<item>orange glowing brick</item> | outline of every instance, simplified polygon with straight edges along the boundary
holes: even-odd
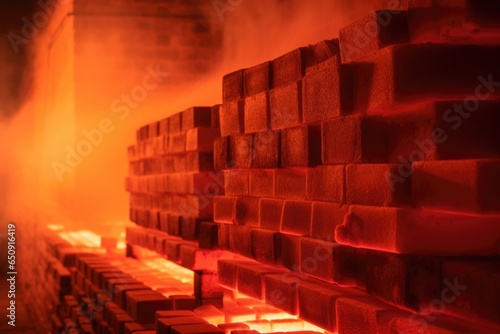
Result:
[[[267,131],[263,131],[257,132],[253,134],[253,152],[251,168],[278,168],[280,164],[280,131],[273,131],[269,130]]]
[[[249,178],[250,174],[248,170],[229,170],[224,172],[225,190],[225,194],[229,196],[249,196]]]
[[[224,331],[210,324],[195,324],[193,325],[187,325],[175,326],[171,327],[171,333],[174,334],[212,334],[210,333],[224,334]]]
[[[373,53],[390,45],[409,42],[408,15],[408,11],[399,10],[395,11],[383,10],[375,11],[351,24],[340,29],[339,36],[340,46],[343,63],[351,62],[362,57]]]
[[[379,206],[409,206],[411,195],[411,179],[404,182],[390,182],[388,175],[392,174],[397,175],[399,166],[394,164],[351,164],[346,166],[345,182],[346,204],[357,204]]]
[[[279,87],[275,86],[270,92],[270,109],[271,129],[275,130],[287,128],[299,125],[302,123],[302,82],[299,80]]]
[[[251,321],[256,320],[256,314],[250,308],[242,307],[238,307],[236,308],[226,309],[222,309],[225,315],[225,319],[226,323],[243,322]]]
[[[414,203],[422,207],[456,211],[475,212],[491,212],[500,213],[500,168],[500,160],[496,159],[486,160],[467,160],[416,162],[412,164],[413,174],[411,179]]]
[[[376,328],[388,330],[390,319],[397,316],[404,317],[409,317],[410,314],[401,310],[379,301],[374,298],[361,298],[357,299],[351,298],[340,298],[336,300],[337,326],[339,332],[350,331],[369,332]]]
[[[235,100],[239,98],[243,97],[244,81],[244,70],[238,70],[231,73],[227,74],[223,77],[223,102]]]
[[[171,334],[172,327],[177,326],[184,325],[203,324],[207,324],[207,322],[201,318],[196,316],[183,316],[185,317],[159,318],[157,322],[157,334]]]
[[[300,200],[304,200],[306,197],[306,169],[275,169],[275,197],[278,198]]]
[[[338,203],[343,203],[345,194],[345,166],[341,165],[336,166],[320,166],[313,168],[307,168],[306,181],[307,185],[306,192],[307,199],[311,200]]]
[[[182,112],[182,131],[187,131],[191,129],[198,128],[210,128],[212,120],[212,107],[192,107]]]
[[[331,118],[349,114],[352,109],[352,72],[350,67],[345,65],[338,64],[338,57],[333,57],[322,63],[316,65],[307,69],[306,74],[303,80],[302,100],[303,108],[303,119],[304,123],[310,123],[327,120]]]
[[[290,167],[306,167],[316,165],[321,163],[321,128],[317,125],[304,125],[302,126],[294,127],[281,130],[281,165],[283,168]]]
[[[206,306],[201,306],[196,308],[193,312],[198,316],[202,318],[208,322],[215,325],[223,324],[225,321],[225,314],[216,307],[212,305],[204,305]]]
[[[225,102],[220,108],[220,130],[222,136],[234,135],[244,133],[244,110],[245,100],[236,100],[234,101]]]
[[[244,112],[244,133],[253,133],[265,130],[269,128],[269,92],[263,92],[250,96],[245,99]]]
[[[272,86],[272,73],[271,69],[272,63],[270,62],[266,62],[246,69],[245,68],[243,77],[244,79],[244,90],[245,96],[251,96],[263,92],[268,91]]]

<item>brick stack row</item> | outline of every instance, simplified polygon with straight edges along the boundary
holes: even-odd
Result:
[[[72,292],[71,267],[75,266],[76,256],[96,252],[104,252],[104,249],[97,248],[91,249],[81,244],[72,244],[57,234],[45,228],[34,224],[24,223],[20,230],[18,242],[19,249],[18,254],[17,276],[15,301],[18,309],[25,303],[28,308],[28,317],[35,323],[37,328],[47,333],[60,333],[60,329],[64,320],[64,316],[61,312],[63,305]]]
[[[211,221],[213,213],[213,197],[224,192],[223,174],[213,172],[213,140],[220,135],[218,123],[218,106],[214,107],[194,107],[160,121],[141,127],[137,132],[137,143],[129,148],[130,173],[125,185],[130,194],[130,220],[141,226],[160,230],[172,236],[181,237],[186,240],[197,240],[200,222],[204,220]]]
[[[224,260],[219,261],[219,278],[223,285],[272,303],[273,291],[287,296],[286,311],[324,328],[342,333],[366,332],[374,331],[376,327],[396,331],[415,329],[422,323],[435,331],[469,326],[485,332],[498,330],[498,298],[500,290],[489,283],[498,278],[500,223],[500,101],[500,77],[498,35],[498,22],[490,19],[500,8],[491,2],[462,1],[449,3],[410,1],[409,11],[389,10],[376,12],[341,30],[339,39],[295,50],[270,62],[228,74],[223,80],[223,104],[220,110],[221,136],[214,143],[214,163],[216,170],[224,170],[225,194],[214,199],[214,223],[205,223],[203,240],[209,248],[222,248],[261,262],[261,266]],[[448,28],[450,16],[462,24],[457,32]],[[427,25],[428,15],[437,17],[432,29]],[[300,278],[283,279],[283,272]],[[326,50],[318,59],[315,50]]]

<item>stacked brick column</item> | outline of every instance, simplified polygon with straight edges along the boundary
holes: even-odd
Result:
[[[194,107],[163,120],[143,127],[137,131],[137,144],[129,148],[130,174],[127,180],[127,189],[130,193],[130,218],[140,226],[158,229],[172,236],[181,237],[186,240],[196,240],[201,220],[212,220],[213,196],[223,192],[223,177],[213,172],[213,139],[219,135],[217,108],[203,107]]]

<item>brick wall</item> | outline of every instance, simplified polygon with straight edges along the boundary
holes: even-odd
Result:
[[[325,329],[342,333],[395,332],[494,332],[498,330],[499,290],[488,283],[498,276],[500,193],[500,140],[498,129],[499,66],[498,21],[489,19],[500,10],[496,3],[470,1],[445,4],[411,1],[407,11],[377,11],[342,29],[338,38],[294,50],[274,60],[228,74],[223,79],[223,102],[220,108],[220,137],[213,139],[214,169],[224,172],[224,194],[213,197],[213,221],[202,223],[196,237],[204,250],[224,250],[237,255],[238,260],[218,260],[219,281],[225,287],[262,300]],[[157,158],[151,153],[137,161],[137,152],[150,152],[167,141],[142,137],[130,150],[132,172],[127,183],[131,194],[132,220],[150,228],[158,228],[167,200],[137,209],[136,188],[150,189],[149,204],[169,193],[156,187],[184,188],[176,178],[161,169],[171,166],[167,156]],[[136,176],[137,167],[155,166],[153,176]],[[196,189],[203,193],[203,183]]]

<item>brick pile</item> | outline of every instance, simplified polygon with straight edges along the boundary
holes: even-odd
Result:
[[[18,309],[22,303],[27,303],[29,319],[36,323],[36,327],[46,333],[60,333],[58,330],[62,325],[64,319],[61,315],[61,309],[72,291],[72,284],[71,269],[75,264],[77,256],[85,256],[92,254],[106,252],[101,248],[89,248],[82,243],[72,244],[54,232],[30,223],[24,225],[24,229],[18,240],[19,249],[18,272],[18,280],[16,284],[16,302]],[[27,321],[28,319],[18,319],[18,321]]]
[[[206,234],[218,247],[258,261],[261,265],[229,260],[219,260],[219,278],[223,286],[266,301],[325,329],[341,333],[416,330],[425,324],[435,332],[450,330],[498,331],[500,305],[497,300],[500,290],[487,282],[498,278],[500,203],[499,66],[498,23],[481,19],[498,12],[499,6],[490,2],[432,2],[410,1],[409,11],[378,11],[342,29],[338,39],[295,50],[269,62],[228,74],[223,78],[223,102],[220,115],[221,137],[215,140],[213,164],[225,174],[225,194],[214,199],[214,224],[205,224],[206,231],[218,230],[218,240]],[[446,22],[455,10],[463,17],[463,29],[468,29],[464,42],[445,27],[431,29],[422,21],[425,13],[432,13]],[[473,30],[468,25],[471,16],[477,24]]]
[[[129,148],[130,173],[126,183],[127,189],[130,193],[130,220],[141,226],[160,230],[172,236],[181,237],[186,240],[197,240],[201,221],[206,220],[211,221],[213,213],[213,197],[224,192],[223,174],[213,172],[213,140],[219,136],[218,107],[194,107],[161,120],[142,127],[137,131],[137,143]]]
[[[129,150],[132,171],[127,183],[131,196],[131,219],[143,228],[128,230],[129,244],[149,248],[188,268],[215,270],[213,264],[218,258],[217,275],[221,287],[248,295],[329,331],[344,333],[461,332],[494,333],[499,331],[500,290],[495,284],[499,277],[500,223],[500,102],[499,31],[499,5],[491,1],[410,1],[408,11],[377,11],[342,29],[338,38],[297,49],[271,61],[227,74],[223,79],[223,104],[211,110],[219,110],[220,134],[207,137],[203,144],[213,143],[213,161],[207,162],[206,170],[216,170],[223,189],[217,194],[191,178],[184,179],[186,171],[200,173],[185,168],[182,130],[170,131],[183,128],[184,116],[162,121],[139,129],[137,145]],[[208,193],[213,208],[195,211],[195,224],[186,223],[182,213],[175,210],[188,198],[206,199]],[[163,235],[152,239],[144,235]],[[196,268],[193,258],[201,260]]]
[[[144,248],[133,253],[136,258],[128,257],[115,248],[87,247],[77,242],[88,235],[83,232],[69,232],[72,236],[68,242],[64,232],[45,231],[36,241],[38,245],[37,254],[40,260],[36,266],[23,268],[23,276],[29,276],[30,287],[28,296],[32,312],[38,328],[48,333],[124,334],[139,333],[179,333],[252,333],[257,329],[267,332],[280,332],[285,329],[289,332],[308,334],[316,334],[318,328],[276,308],[267,306],[257,299],[246,298],[228,291],[224,292],[212,273],[187,270]],[[137,227],[130,229],[128,243],[145,245],[158,243],[162,232]],[[197,299],[200,295],[212,297],[204,300]]]

